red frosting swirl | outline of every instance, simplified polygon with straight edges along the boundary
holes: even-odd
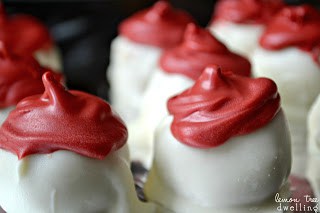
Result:
[[[320,13],[315,9],[310,6],[303,5],[301,6],[297,6],[287,7],[282,10],[269,24],[261,38],[260,41],[261,46],[266,49],[275,50],[293,46],[299,47],[303,50],[311,52],[316,62],[320,63]]]
[[[3,4],[0,3],[0,40],[4,41],[9,49],[14,53],[20,55],[31,55],[38,50],[43,49],[47,49],[51,47],[53,43],[52,39],[46,27],[35,18],[31,16],[27,15],[16,15],[8,17],[5,12]]]
[[[66,91],[64,87],[56,81],[52,73],[45,73],[43,76],[43,81],[45,88],[43,95],[37,95],[26,98],[19,103],[16,108],[9,115],[7,119],[0,128],[0,147],[17,155],[19,159],[32,154],[40,154],[51,153],[58,150],[68,150],[91,158],[102,159],[106,157],[108,153],[121,147],[125,144],[127,137],[127,130],[121,119],[114,114],[109,104],[97,97],[80,91]]]
[[[221,66],[225,70],[229,70],[239,75],[250,76],[251,72],[251,66],[249,61],[241,56],[240,56],[229,51],[226,46],[216,39],[208,30],[197,27],[195,24],[189,23],[184,34],[184,38],[182,43],[174,48],[171,49],[164,52],[160,59],[160,66],[165,72],[182,74],[196,81],[206,66],[210,64],[215,64]]]
[[[168,2],[164,1],[158,1],[154,6],[145,10],[138,12],[122,22],[119,28],[120,34],[126,37],[135,42],[155,46],[162,48],[170,48],[176,45],[181,42],[182,36],[186,26],[190,22],[194,22],[192,17],[184,11],[178,10],[171,7]]]
[[[175,117],[171,126],[172,134],[181,142],[187,145],[199,148],[212,148],[223,144],[231,137],[250,133],[262,127],[271,121],[280,109],[280,99],[276,85],[272,80],[265,78],[260,78],[254,79],[237,75],[230,72],[226,72],[222,73],[220,69],[215,66],[208,66],[193,87],[168,100],[168,111]]]
[[[49,70],[40,66],[38,62],[31,56],[18,56],[14,55],[8,51],[3,42],[0,41],[0,108],[10,107],[16,105],[19,101],[28,96],[43,93],[44,89],[41,79],[42,74]],[[54,74],[58,77],[61,78],[60,74]]]
[[[220,0],[216,5],[212,22],[216,20],[224,20],[237,23],[252,24],[266,24],[273,16],[276,13],[284,6],[282,0]]]

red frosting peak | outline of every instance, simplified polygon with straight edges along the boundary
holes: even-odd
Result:
[[[38,62],[31,56],[17,56],[8,51],[4,42],[0,41],[0,108],[10,107],[15,105],[22,99],[28,96],[42,93],[44,89],[41,79],[43,73],[49,70],[40,66]],[[57,78],[61,78],[60,74],[55,74]]]
[[[260,40],[260,45],[266,49],[275,50],[293,46],[295,46],[312,53],[315,60],[320,63],[319,55],[320,53],[320,13],[315,9],[310,6],[304,5],[300,6],[285,7],[269,24],[266,30]]]
[[[226,70],[230,70],[238,75],[250,76],[251,72],[251,66],[249,61],[241,56],[238,55],[231,52],[207,30],[199,27],[191,23],[188,25],[184,35],[183,42],[177,46],[164,52],[160,59],[160,66],[165,72],[182,74],[194,80],[195,80],[199,77],[206,66],[210,64],[215,64],[220,66]]]
[[[67,150],[89,157],[99,159],[104,159],[110,152],[118,149],[125,144],[127,137],[127,131],[125,126],[119,117],[114,114],[109,104],[97,97],[80,91],[67,91],[54,77],[50,72],[43,75],[43,82],[45,87],[45,91],[43,95],[37,95],[26,98],[17,105],[16,109],[11,112],[6,120],[0,128],[0,147],[17,155],[19,159],[32,154],[40,154],[51,153],[58,150]]]
[[[136,13],[127,19],[122,22],[119,28],[120,34],[135,42],[155,46],[162,48],[170,48],[176,45],[181,42],[182,37],[184,30],[186,26],[189,22],[194,22],[192,17],[188,14],[180,10],[172,8],[170,4],[166,1],[158,1],[150,8],[141,11]]]
[[[194,86],[191,90],[196,93],[201,93],[211,91],[217,88],[226,82],[221,72],[221,68],[216,66],[208,66],[204,71],[204,72],[199,78],[196,82]]]
[[[31,16],[27,15],[14,15],[8,17],[5,11],[4,6],[1,2],[0,4],[0,39],[5,42],[9,49],[14,53],[18,55],[33,55],[37,50],[50,48],[52,45],[52,39],[46,27],[35,18]]]
[[[150,20],[151,21],[158,21],[164,18],[168,15],[170,15],[172,8],[167,2],[163,1],[158,1],[160,2],[155,3],[153,7],[153,8],[148,11],[146,11],[146,19]]]
[[[50,102],[50,104],[59,108],[70,109],[67,104],[69,103],[63,101],[63,100],[68,99],[72,99],[73,97],[73,95],[71,93],[67,92],[65,88],[57,81],[56,80],[54,76],[48,73],[45,73],[42,77],[45,90],[41,98],[42,100],[46,100]]]
[[[197,26],[196,24],[191,23],[187,25],[186,31],[185,31],[182,45],[186,47],[187,48],[197,51],[211,52],[222,53],[228,52],[228,50],[226,46],[215,38],[208,30],[205,30]],[[204,43],[207,42],[209,43]]]
[[[220,0],[216,5],[212,22],[216,20],[224,20],[237,23],[252,24],[266,24],[273,16],[276,13],[284,6],[282,0]]]
[[[248,134],[268,124],[274,117],[280,109],[280,99],[276,85],[272,80],[265,78],[259,78],[255,79],[237,75],[235,75],[231,72],[221,72],[220,68],[213,66],[209,66],[204,70],[202,74],[196,82],[194,86],[178,95],[171,98],[168,102],[168,109],[174,118],[171,128],[172,133],[176,139],[187,145],[199,148],[211,148],[221,145],[226,142],[229,138],[240,135]]]

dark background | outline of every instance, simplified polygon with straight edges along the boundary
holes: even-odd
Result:
[[[17,0],[8,0],[3,2],[9,14],[16,13],[26,13],[34,15],[44,22],[49,28],[62,53],[64,70],[67,80],[67,84],[70,89],[74,89],[83,90],[101,97],[107,100],[108,94],[108,85],[106,79],[106,71],[109,61],[109,53],[110,43],[117,34],[117,27],[120,21],[129,16],[134,12],[140,9],[151,5],[156,1],[152,0],[102,0],[96,1],[92,0],[74,1],[39,1]],[[170,1],[175,7],[187,10],[198,22],[201,26],[206,26],[210,19],[215,2],[214,0],[172,0]],[[319,6],[320,0],[286,0],[287,3],[293,4],[310,3]]]

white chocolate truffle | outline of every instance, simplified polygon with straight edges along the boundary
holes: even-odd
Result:
[[[119,35],[112,43],[110,57],[110,64],[107,75],[110,81],[111,89],[110,95],[112,104],[126,122],[134,121],[140,112],[141,99],[151,74],[157,64],[160,55],[163,49],[171,48],[180,43],[185,28],[188,23],[193,22],[193,18],[185,12],[174,8],[166,1],[158,1],[151,7],[137,12],[120,23],[119,30]]]
[[[125,158],[118,153],[120,150],[111,154],[101,161],[96,159],[92,159],[69,151],[58,151],[51,154],[39,154],[28,156],[20,160],[13,154],[4,150],[0,150],[1,163],[0,168],[1,173],[0,180],[1,191],[0,194],[0,201],[1,205],[6,212],[27,213],[61,213],[66,212],[75,213],[84,212],[104,212],[127,213],[151,212],[148,205],[144,205],[138,201],[134,187],[133,179],[128,165]]]
[[[264,76],[273,79],[277,84],[281,98],[282,105],[287,117],[292,140],[293,156],[293,164],[292,173],[305,176],[306,150],[306,144],[307,134],[306,121],[309,110],[314,100],[320,92],[320,86],[319,82],[320,78],[320,68],[308,53],[297,48],[288,48],[276,51],[266,50],[262,48],[258,48],[254,53],[252,59],[254,76],[260,77]]]
[[[159,63],[152,75],[143,98],[141,112],[136,122],[128,124],[129,132],[129,145],[133,159],[138,159],[144,162],[145,166],[149,167],[152,154],[153,140],[154,130],[159,123],[168,113],[166,107],[166,103],[169,98],[181,92],[192,85],[196,79],[200,76],[203,70],[207,65],[216,64],[222,67],[223,69],[228,70],[243,76],[249,76],[251,73],[251,66],[248,60],[230,51],[207,30],[190,23],[185,31],[183,41],[177,46],[164,52],[161,56]]]
[[[196,149],[183,144],[176,140],[172,135],[170,128],[172,117],[168,117],[159,125],[155,137],[155,149],[153,165],[145,187],[146,198],[169,208],[178,213],[199,212],[204,213],[223,212],[227,213],[232,212],[247,212],[253,209],[259,212],[277,212],[274,197],[276,193],[280,192],[282,197],[289,197],[289,190],[286,181],[290,172],[291,162],[291,154],[289,134],[283,127],[286,125],[283,113],[279,112],[275,118],[266,126],[250,134],[233,138],[228,141],[219,147],[208,149]]]
[[[269,23],[265,31],[260,39],[260,47],[256,49],[252,57],[253,69],[254,75],[259,77],[264,76],[273,79],[277,84],[282,100],[282,106],[287,116],[292,139],[293,153],[293,166],[292,173],[301,176],[305,176],[306,162],[306,147],[307,117],[309,109],[317,96],[320,92],[320,58],[317,52],[319,47],[317,46],[320,40],[320,13],[313,7],[305,5],[299,6],[289,6],[282,9]]]
[[[48,72],[43,75],[44,93],[28,97],[19,102],[14,110],[12,110],[7,119],[0,128],[0,172],[0,188],[0,205],[6,212],[29,213],[96,212],[130,213],[153,212],[154,205],[141,203],[138,199],[135,191],[133,179],[128,161],[127,130],[123,122],[105,101],[92,95],[78,91],[68,91],[54,78],[54,74]]]
[[[247,212],[251,209],[257,209],[262,212],[266,210],[275,212],[276,203],[271,201],[277,193],[283,193],[288,196],[287,180],[291,169],[291,150],[290,139],[284,115],[280,107],[280,99],[275,83],[269,79],[264,78],[254,79],[233,74],[232,72],[223,72],[215,66],[208,66],[192,87],[169,99],[167,104],[170,115],[158,127],[155,134],[154,157],[153,164],[145,188],[146,198],[177,212]]]
[[[228,46],[234,52],[247,57],[250,57],[254,50],[259,45],[259,39],[265,27],[275,14],[284,6],[283,1],[279,0],[217,0],[210,25],[208,26],[210,30],[214,35]]]

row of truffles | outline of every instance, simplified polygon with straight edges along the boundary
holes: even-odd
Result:
[[[171,7],[168,2],[160,1],[150,8],[136,14],[124,21],[120,26],[120,34],[112,44],[111,53],[111,63],[108,72],[111,88],[111,103],[124,119],[127,123],[130,132],[129,143],[132,159],[141,161],[149,168],[152,157],[153,138],[154,130],[163,117],[167,115],[166,102],[169,97],[191,86],[200,75],[205,67],[209,64],[218,64],[224,69],[230,70],[241,75],[247,76],[251,76],[251,66],[248,60],[240,56],[229,51],[227,47],[210,34],[208,30],[200,28],[194,23],[182,12]],[[172,37],[171,34],[154,32],[155,27],[158,31],[167,32],[167,24],[171,28],[179,28],[179,34],[175,32],[174,36],[179,36],[178,41],[174,47],[166,47],[163,43],[161,51],[161,55],[159,49],[157,56],[149,60],[148,55],[154,55],[148,50],[153,47],[151,42],[158,41],[166,42],[167,36]],[[134,35],[138,33],[144,34],[145,31],[150,33],[149,37],[144,37],[144,43],[132,39],[130,32]],[[185,21],[177,26],[176,20],[182,19],[181,15]],[[117,61],[121,61],[122,65],[116,66]],[[142,75],[146,76],[142,80],[138,77]],[[134,117],[129,115],[134,112]],[[116,107],[121,104],[120,108]]]
[[[168,100],[168,108],[170,115],[165,118],[156,129],[154,140],[154,160],[145,187],[146,198],[177,213],[210,213],[214,212],[225,213],[246,213],[255,210],[255,212],[279,212],[277,208],[279,204],[274,201],[277,192],[283,199],[290,196],[288,180],[291,167],[291,146],[289,133],[287,128],[284,114],[280,106],[280,98],[276,85],[272,80],[265,78],[259,78],[255,79],[235,74],[231,72],[221,70],[215,66],[208,66],[192,87],[173,97]]]
[[[280,106],[280,99],[275,82],[266,78],[252,78],[235,74],[230,71],[223,71],[215,65],[206,67],[193,86],[168,100],[168,108],[170,115],[165,118],[157,128],[155,136],[155,155],[149,176],[144,190],[148,202],[140,202],[135,191],[133,178],[130,169],[128,148],[126,144],[128,133],[125,125],[108,103],[97,97],[80,91],[66,90],[51,71],[44,73],[42,79],[45,90],[42,94],[30,96],[21,100],[11,112],[0,128],[0,205],[7,213],[77,213],[81,212],[144,213],[217,213],[247,212],[253,209],[263,212],[278,212],[274,196],[277,192],[283,199],[290,196],[288,178],[291,166],[290,138],[283,113]]]
[[[112,88],[112,102],[124,101],[119,112],[128,126],[129,132],[124,122],[106,101],[84,92],[68,90],[61,85],[61,76],[40,66],[33,56],[18,56],[7,46],[11,42],[4,40],[0,46],[0,67],[3,59],[3,76],[8,76],[2,95],[11,111],[0,128],[0,205],[7,213],[77,213],[81,212],[126,213],[225,213],[258,211],[263,212],[279,212],[274,197],[290,198],[290,184],[288,180],[291,168],[291,137],[285,117],[287,110],[281,108],[281,86],[268,78],[251,78],[256,72],[247,59],[232,52],[207,30],[198,27],[189,15],[171,7],[166,1],[160,1],[153,6],[128,18],[120,28],[121,34],[113,45],[111,59],[119,58],[111,63],[109,75]],[[271,21],[266,26],[266,32],[277,34],[271,42],[284,37],[282,48],[290,47],[306,54],[310,63],[319,62],[318,48],[319,40],[317,30],[319,13],[309,6],[289,7],[284,6],[273,18],[280,21],[280,26],[268,31]],[[315,155],[310,164],[315,166],[308,171],[312,185],[319,196],[318,144],[317,135],[317,110],[315,116],[310,115],[310,149]],[[140,201],[135,191],[133,178],[130,169],[130,161],[138,159],[151,169],[144,188],[147,202]],[[141,86],[139,77],[140,67],[151,65],[142,69],[146,80]],[[279,65],[283,72],[291,68],[289,63]],[[297,32],[311,32],[302,35],[295,40]],[[135,134],[141,141],[130,140]],[[285,43],[288,37],[295,42]],[[27,89],[34,92],[22,95]],[[112,86],[120,84],[119,90]],[[305,74],[300,82],[309,76]],[[316,103],[312,109],[318,109]]]
[[[306,172],[307,152],[306,146],[307,136],[307,117],[311,106],[320,92],[320,60],[319,56],[320,34],[320,14],[316,9],[306,5],[291,7],[285,5],[280,1],[275,0],[271,1],[249,1],[245,0],[239,1],[227,0],[218,2],[213,18],[209,27],[213,34],[226,43],[226,45],[236,52],[249,58],[252,64],[253,77],[268,77],[272,79],[276,82],[282,98],[282,105],[287,116],[293,145],[293,165],[292,172],[297,175],[305,176]]]
[[[129,138],[129,144],[134,144],[134,149],[132,154],[140,154],[137,156],[133,155],[133,158],[146,159],[146,156],[141,151],[152,153],[152,142],[155,128],[159,123],[168,113],[166,106],[166,101],[172,96],[191,86],[194,82],[201,74],[206,65],[211,63],[218,64],[224,69],[232,71],[240,75],[246,76],[250,76],[250,65],[249,61],[242,57],[231,52],[220,42],[213,37],[208,30],[203,29],[193,24],[189,24],[186,29],[182,42],[175,47],[165,51],[162,55],[158,66],[153,71],[153,73],[145,90],[144,96],[142,101],[141,112],[135,123],[129,123],[128,127],[131,134]],[[146,163],[148,166],[152,157],[149,155]]]
[[[2,109],[0,113],[1,126],[0,135],[0,205],[6,213],[55,213],[104,212],[129,213],[158,212],[153,204],[145,204],[139,201],[135,191],[133,180],[129,165],[129,155],[126,143],[127,137],[127,131],[125,125],[106,102],[94,96],[78,91],[68,91],[59,83],[65,81],[61,71],[61,63],[58,52],[47,29],[37,20],[30,16],[24,15],[6,16],[2,3],[0,9],[0,105]]]
[[[127,123],[129,131],[129,146],[132,160],[141,161],[146,167],[150,168],[153,155],[154,137],[155,129],[159,123],[168,113],[166,102],[172,96],[193,85],[200,75],[205,67],[211,64],[220,66],[223,70],[227,70],[240,75],[255,77],[268,77],[275,81],[279,90],[282,105],[287,118],[292,140],[293,160],[292,174],[304,177],[306,175],[307,161],[307,117],[311,106],[320,92],[320,58],[319,54],[320,34],[320,13],[310,5],[288,6],[279,0],[219,0],[217,4],[211,21],[207,29],[200,28],[187,14],[178,9],[173,8],[167,1],[159,1],[151,7],[136,13],[122,22],[119,28],[119,35],[112,44],[111,53],[111,63],[107,73],[111,86],[111,102]],[[172,40],[180,42],[174,46]]]

